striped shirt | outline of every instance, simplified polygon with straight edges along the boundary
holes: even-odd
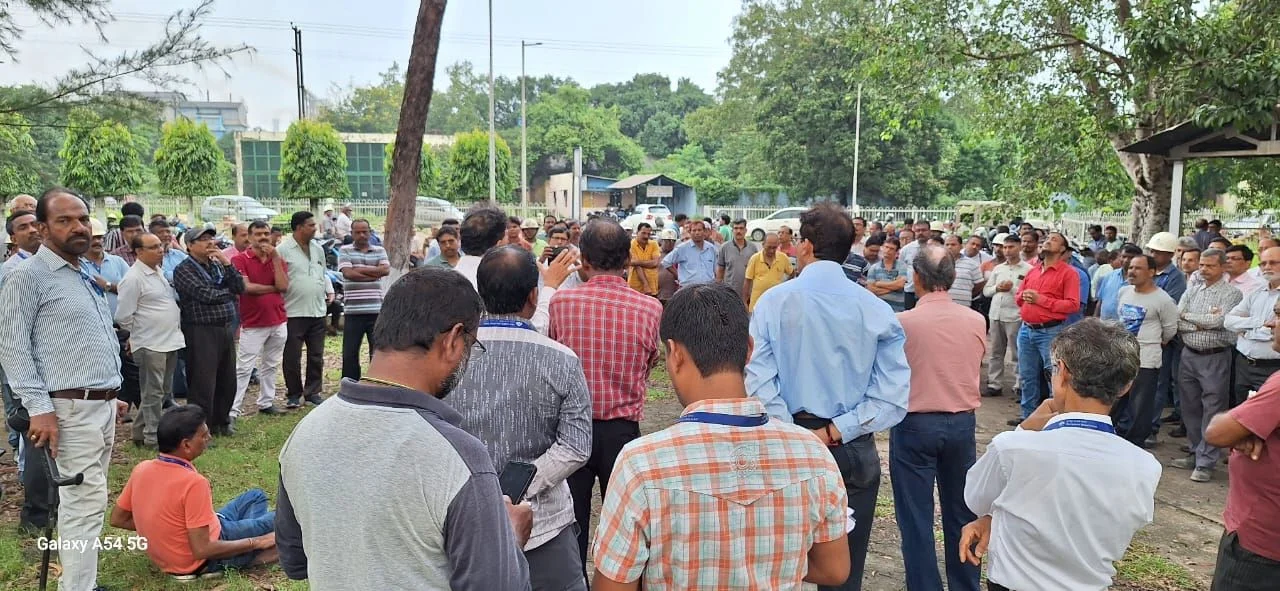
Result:
[[[379,313],[383,296],[382,279],[368,280],[357,280],[349,279],[343,276],[344,297],[344,313],[350,315]],[[343,270],[356,266],[379,267],[389,267],[389,260],[383,247],[370,245],[365,251],[358,250],[354,244],[342,246],[339,250],[337,269],[340,274]]]
[[[587,462],[592,448],[591,399],[581,362],[569,348],[538,333],[527,320],[514,316],[485,316],[476,337],[485,344],[486,353],[472,357],[463,379],[444,401],[462,415],[460,426],[483,442],[495,467],[500,471],[510,461],[528,462],[538,467],[527,494],[535,511],[533,531],[525,549],[530,550],[546,543],[576,520],[566,478]],[[493,326],[489,324],[507,324],[511,326]]]
[[[1212,285],[1201,283],[1192,283],[1184,294],[1179,303],[1178,333],[1187,347],[1199,351],[1223,347],[1229,347],[1235,343],[1236,335],[1223,327],[1224,315],[1242,301],[1242,292],[1227,281],[1221,279]],[[1217,308],[1216,314],[1212,308]]]
[[[966,257],[962,256],[954,260],[955,279],[948,293],[953,301],[964,306],[969,306],[974,299],[973,287],[983,281],[983,275],[981,271],[981,263],[977,257]]]
[[[121,384],[120,343],[112,326],[113,322],[105,296],[78,265],[72,265],[46,247],[8,271],[0,291],[0,308],[6,311],[0,318],[0,362],[13,391],[32,416],[55,411],[48,392],[68,389],[118,389]]]
[[[628,443],[615,462],[595,537],[594,564],[599,573],[617,582],[632,582],[642,578],[647,591],[671,589],[813,589],[804,583],[810,547],[846,536],[847,495],[839,469],[829,451],[806,429],[775,419],[762,426],[742,427],[686,421]],[[765,408],[757,398],[702,400],[689,405],[682,415],[698,412],[752,417],[765,415]]]

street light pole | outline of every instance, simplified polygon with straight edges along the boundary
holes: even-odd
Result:
[[[861,114],[862,84],[860,83],[857,89],[856,111],[855,122],[855,149],[853,175],[853,181],[851,197],[851,207],[856,211],[858,207],[857,199],[858,193],[858,173],[860,150],[860,126]]]
[[[496,156],[495,121],[495,91],[493,57],[493,1],[489,0],[488,4],[489,12],[489,89],[490,93],[489,101],[489,200],[491,204],[496,202]]]
[[[522,210],[527,211],[528,204],[527,192],[528,188],[527,169],[527,122],[526,99],[525,48],[543,45],[541,42],[529,43],[522,40],[521,45],[521,202]]]

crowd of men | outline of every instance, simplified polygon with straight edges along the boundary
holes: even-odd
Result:
[[[175,240],[126,216],[119,229],[132,255],[114,270],[80,197],[55,188],[10,216],[7,228],[20,253],[4,264],[0,301],[17,313],[0,319],[7,401],[31,418],[25,434],[27,498],[38,488],[32,465],[46,448],[63,474],[84,473],[84,484],[60,489],[59,537],[96,539],[107,508],[106,475],[127,363],[136,366],[140,388],[132,439],[158,453],[134,469],[109,521],[153,540],[147,552],[159,569],[182,580],[278,560],[287,575],[318,589],[788,589],[861,590],[882,473],[874,434],[888,430],[890,475],[908,590],[979,589],[984,559],[990,589],[1106,589],[1135,532],[1152,520],[1161,464],[1146,449],[1166,420],[1187,433],[1186,457],[1170,463],[1200,483],[1212,478],[1225,449],[1235,449],[1214,589],[1266,589],[1280,571],[1280,336],[1280,247],[1265,236],[1256,273],[1251,250],[1204,229],[1185,239],[1159,232],[1142,248],[1118,239],[1114,228],[1092,228],[1088,247],[1022,222],[966,233],[950,222],[867,223],[834,204],[819,203],[759,244],[746,240],[746,221],[678,219],[672,228],[638,224],[633,236],[612,220],[522,220],[482,205],[438,228],[419,267],[390,282],[388,261],[365,220],[294,213],[289,236],[275,244],[265,222],[233,231],[235,253],[217,249],[212,228],[190,228]],[[280,452],[276,512],[257,489],[214,511],[210,483],[193,464],[216,436],[234,435],[245,391],[257,370],[259,415],[276,415],[275,371],[284,364],[287,409],[313,403]],[[338,258],[348,304],[340,388],[320,405],[325,305],[332,292],[316,230],[351,233]],[[641,436],[649,379],[661,360],[684,410],[675,425]],[[1019,398],[1020,415],[977,456],[976,408],[1009,388]],[[61,552],[63,588],[93,590],[98,556],[92,547]],[[504,498],[503,473],[532,465],[523,498]],[[163,412],[179,359],[185,359],[186,403]],[[935,551],[935,488],[942,515],[943,572]],[[23,523],[41,527],[38,503],[32,502]],[[598,485],[603,508],[593,521],[590,508]],[[371,356],[362,370],[359,351],[365,340]],[[1018,364],[1010,385],[1005,356]]]

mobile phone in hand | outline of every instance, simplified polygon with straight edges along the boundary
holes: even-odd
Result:
[[[537,469],[533,464],[515,461],[509,461],[503,470],[499,478],[501,492],[511,499],[512,504],[518,504],[523,501]]]

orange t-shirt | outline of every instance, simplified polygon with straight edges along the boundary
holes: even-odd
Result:
[[[147,552],[152,561],[164,572],[174,574],[188,574],[199,568],[204,561],[193,556],[186,530],[208,526],[211,540],[216,540],[220,536],[221,526],[213,508],[210,482],[197,472],[191,464],[179,458],[164,455],[175,463],[159,460],[145,460],[135,467],[117,502],[121,508],[132,513],[137,533],[147,540]]]

